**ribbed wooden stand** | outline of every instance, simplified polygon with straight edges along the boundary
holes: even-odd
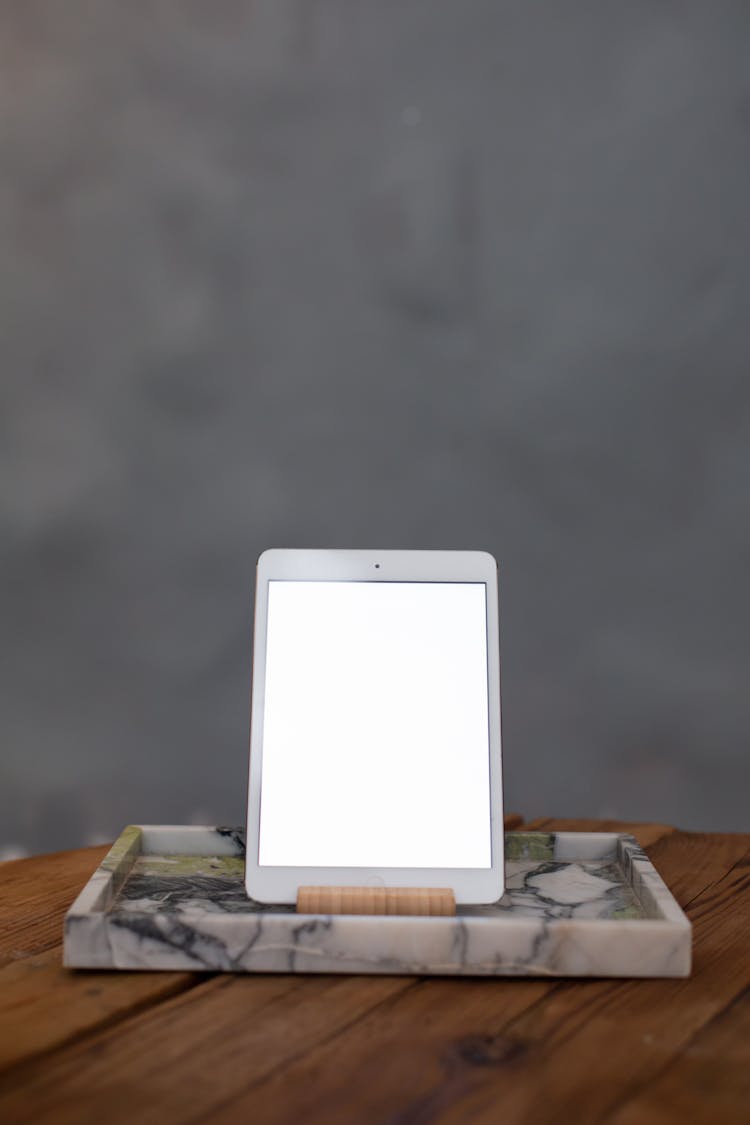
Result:
[[[310,886],[298,887],[296,908],[298,913],[385,915],[431,915],[450,916],[456,913],[455,895],[449,888],[396,888],[374,887]]]

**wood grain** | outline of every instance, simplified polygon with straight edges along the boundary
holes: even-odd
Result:
[[[327,1039],[355,1026],[362,1015],[412,984],[405,978],[310,977],[276,976],[219,977],[97,1035],[90,1041],[71,1045],[27,1068],[18,1078],[12,1071],[0,1080],[0,1121],[99,1122],[105,1105],[109,1122],[137,1120],[147,1125],[206,1114],[242,1092],[248,1082],[268,1074]],[[124,1087],[130,1091],[126,1103],[119,1096]]]
[[[643,1086],[638,1092],[627,1094],[612,1116],[613,1125],[641,1125],[643,1121],[672,1119],[712,1125],[719,1121],[724,1125],[746,1125],[750,1117],[750,991],[746,988],[732,1003],[692,1037],[685,1049],[661,1071],[654,1081]]]
[[[61,943],[62,918],[72,901],[108,851],[109,845],[6,862],[0,868],[0,964],[49,949]]]
[[[201,982],[199,974],[171,972],[154,974],[149,973],[73,972],[62,969],[59,947],[6,965],[0,971],[0,1073],[17,1063],[49,1051],[82,1035],[107,1026],[122,1016],[131,1015],[145,1007]]]
[[[657,825],[545,820],[527,826],[539,829],[630,831],[639,839],[695,924],[694,973],[688,980],[572,981],[270,976],[214,977],[191,974],[71,973],[60,968],[59,938],[63,912],[105,849],[20,861],[1,868],[0,953],[10,959],[0,974],[0,1120],[11,1122],[177,1121],[332,1122],[509,1122],[610,1121],[623,1125],[644,1121],[738,1122],[747,1120],[750,964],[746,936],[750,929],[750,837],[685,833]]]

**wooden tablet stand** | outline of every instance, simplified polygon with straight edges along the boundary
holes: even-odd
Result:
[[[329,914],[453,916],[457,912],[453,889],[446,888],[397,888],[375,887],[302,886],[298,888],[296,908],[298,913]]]

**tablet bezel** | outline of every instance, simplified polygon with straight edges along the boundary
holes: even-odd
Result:
[[[451,887],[458,904],[483,904],[497,901],[504,892],[504,842],[502,780],[498,595],[497,564],[492,554],[481,551],[297,549],[268,549],[258,559],[256,578],[245,886],[249,897],[263,903],[294,903],[299,885],[311,885]],[[486,590],[488,685],[491,862],[490,868],[374,868],[370,867],[262,866],[258,863],[259,851],[267,615],[270,580],[310,581],[437,582],[484,583]]]

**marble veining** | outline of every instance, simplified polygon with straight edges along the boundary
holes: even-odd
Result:
[[[506,833],[506,892],[491,906],[460,907],[456,918],[297,915],[294,906],[263,906],[247,898],[244,888],[244,837],[241,829],[170,826],[131,826],[126,828],[67,914],[65,933],[65,963],[71,967],[306,972],[367,972],[474,975],[647,976],[684,976],[690,972],[691,926],[634,838],[610,833]]]

